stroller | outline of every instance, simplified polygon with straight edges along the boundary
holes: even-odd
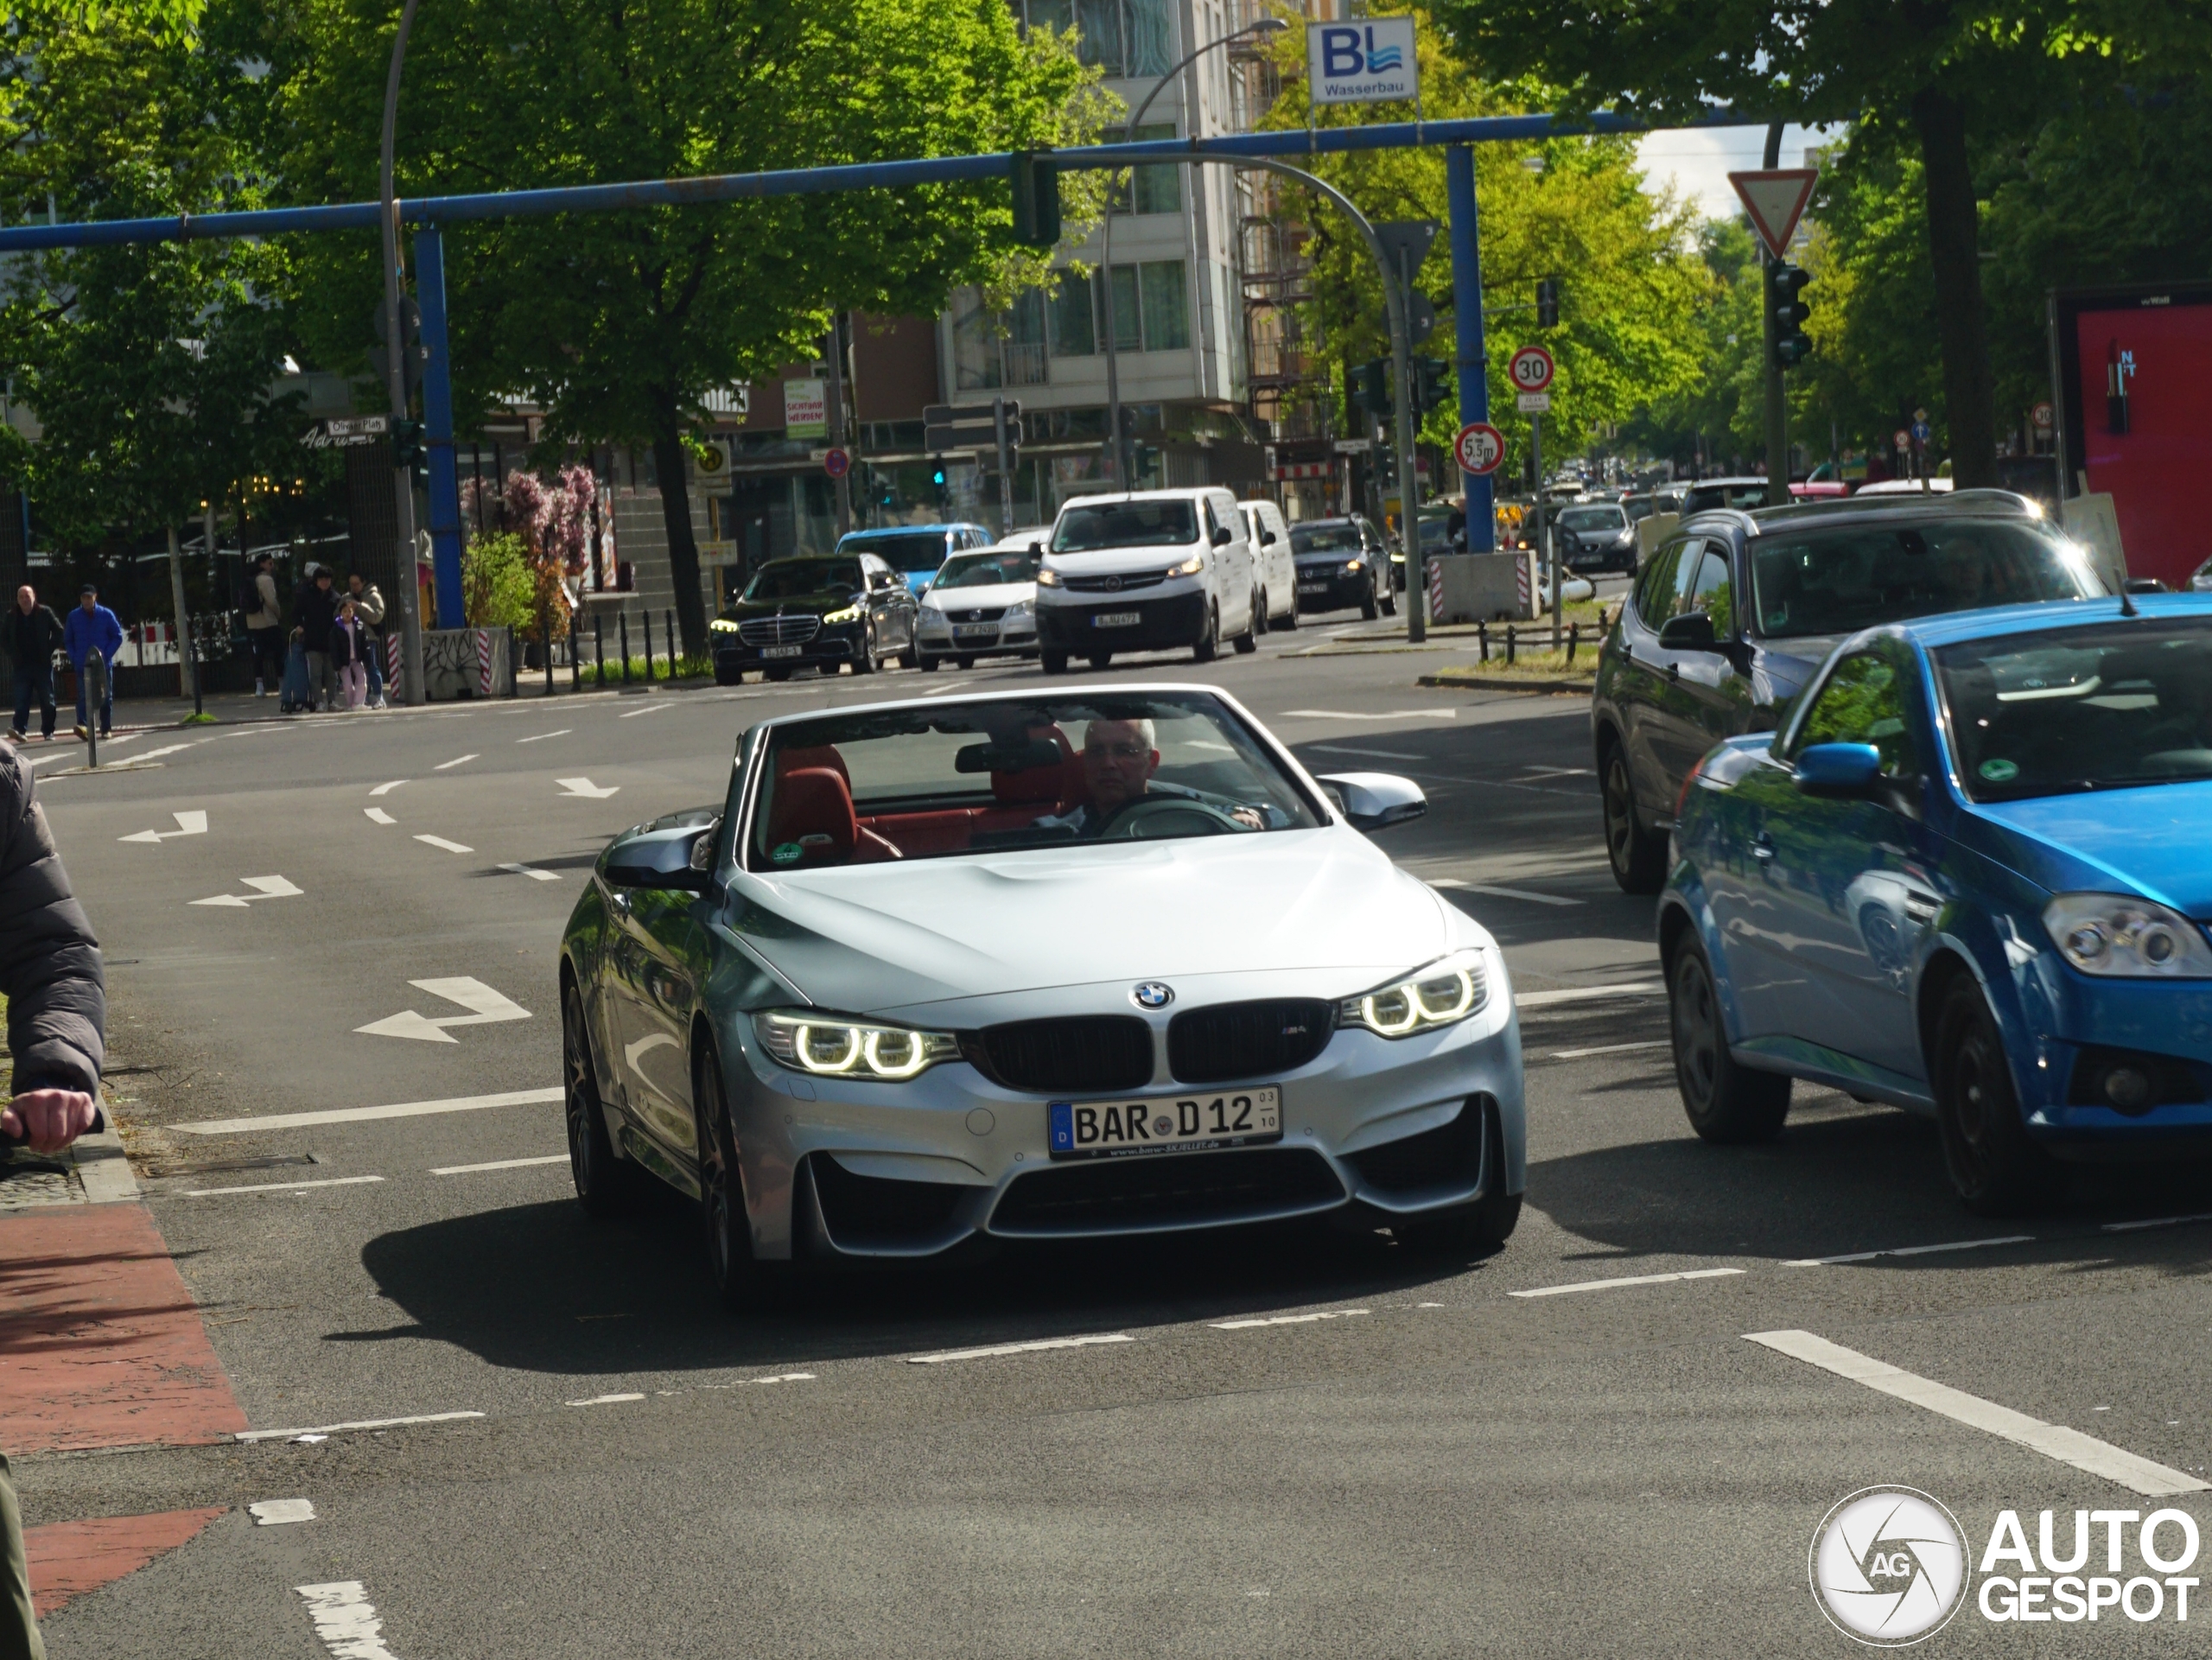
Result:
[[[313,692],[304,647],[301,640],[296,638],[289,641],[280,690],[280,713],[305,712],[312,708]]]

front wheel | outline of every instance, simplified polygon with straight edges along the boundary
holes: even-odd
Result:
[[[896,659],[902,669],[913,670],[918,666],[919,656],[918,648],[911,644],[898,654]]]
[[[850,660],[851,671],[856,675],[873,674],[880,667],[880,660],[872,625],[864,631],[858,650]]]
[[[1066,673],[1069,655],[1063,651],[1041,651],[1039,657],[1039,666],[1042,673],[1048,676],[1058,676]]]
[[[1272,626],[1268,610],[1269,600],[1264,589],[1259,592],[1254,615],[1253,633],[1256,635],[1265,635]]]
[[[1103,672],[1109,666],[1113,655],[1109,652],[1097,652],[1090,655],[1087,659],[1089,665],[1093,671]]]
[[[1205,629],[1193,648],[1194,661],[1202,664],[1212,662],[1217,654],[1219,622],[1217,610],[1210,601],[1207,607]]]
[[[1937,1023],[1935,1076],[1938,1121],[1946,1167],[1953,1189],[1969,1209],[1985,1216],[2001,1217],[2031,1213],[2053,1204],[2063,1188],[2064,1171],[2024,1129],[2000,1034],[1979,988],[1963,975],[1951,982]]]
[[[1363,620],[1373,620],[1376,619],[1381,607],[1372,587],[1363,596],[1358,608]]]
[[[934,654],[923,652],[918,654],[917,667],[923,672],[934,672],[938,668],[942,659]]]
[[[1680,1095],[1692,1128],[1701,1139],[1719,1144],[1770,1141],[1779,1134],[1788,1112],[1792,1080],[1788,1075],[1756,1071],[1737,1064],[1730,1054],[1714,977],[1701,946],[1687,936],[1678,944],[1669,976],[1672,1046]]]
[[[725,666],[717,662],[715,672],[715,684],[719,685],[740,685],[743,684],[743,672],[741,669]]]
[[[1395,588],[1385,593],[1381,598],[1380,607],[1384,616],[1395,617],[1398,613],[1398,602]]]
[[[1640,895],[1656,893],[1664,883],[1667,861],[1667,837],[1642,829],[1636,807],[1631,778],[1624,749],[1618,742],[1607,741],[1601,772],[1601,809],[1610,867],[1618,887],[1625,893]]]
[[[1243,632],[1234,639],[1232,644],[1237,654],[1250,654],[1257,650],[1257,636],[1262,627],[1263,601],[1256,591],[1249,602],[1247,624]]]
[[[572,981],[563,993],[564,1112],[573,1185],[582,1208],[593,1218],[601,1219],[623,1213],[635,1199],[638,1185],[634,1168],[617,1158],[607,1130],[580,990]]]

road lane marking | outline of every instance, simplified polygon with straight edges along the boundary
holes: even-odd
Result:
[[[395,779],[378,785],[372,789],[369,793],[373,797],[381,797],[410,780],[404,779]]]
[[[1883,1249],[1808,1259],[1785,1260],[1780,1265],[1785,1267],[1810,1267],[1864,1262],[1886,1257],[1904,1257],[2034,1242],[2036,1236],[2021,1235],[1988,1237],[1911,1247]]]
[[[1115,1333],[1024,1341],[906,1358],[909,1364],[931,1364],[1109,1344],[1128,1343],[1135,1340],[1127,1334]]]
[[[382,1105],[187,1123],[169,1126],[175,1130],[202,1135],[212,1135],[304,1128],[485,1110],[515,1105],[550,1103],[563,1099],[563,1091],[559,1085],[526,1090]]]
[[[2101,1224],[2101,1231],[2117,1233],[2212,1222],[2212,1212]]]
[[[241,1442],[257,1442],[276,1440],[286,1440],[309,1435],[326,1437],[335,1434],[485,1418],[486,1414],[479,1410],[464,1410],[335,1423],[310,1428],[234,1432],[233,1440]]]
[[[1324,709],[1297,709],[1284,711],[1281,718],[1359,720],[1375,721],[1414,718],[1456,719],[1457,710],[1453,708],[1426,708],[1376,712],[1355,712]]]
[[[517,744],[527,744],[571,734],[572,728],[562,728],[555,731],[540,734],[516,740]]]
[[[1301,747],[1319,753],[1344,754],[1402,760],[1422,760],[1429,758],[1417,754],[1357,747],[1311,744]]]
[[[2212,1490],[2212,1484],[2150,1460],[2069,1428],[2045,1423],[2005,1407],[1902,1370],[1800,1329],[1745,1334],[1746,1339],[1972,1428],[1989,1433],[2145,1495],[2157,1497]]]
[[[1517,994],[1515,1000],[1516,1008],[1528,1008],[1584,1000],[1656,995],[1665,989],[1660,983],[1641,982],[1605,987],[1573,988]]]
[[[1573,1049],[1554,1053],[1551,1058],[1558,1059],[1569,1059],[1667,1047],[1670,1046],[1670,1039]]]
[[[455,854],[467,854],[474,852],[474,848],[437,836],[427,834],[418,834],[413,838],[420,842]]]
[[[454,1167],[431,1167],[429,1174],[447,1176],[566,1163],[569,1162],[569,1154],[563,1153],[556,1154],[505,1160]]]
[[[208,814],[203,811],[174,811],[171,816],[178,828],[167,831],[150,830],[120,836],[118,840],[124,843],[157,844],[166,840],[208,833]]]
[[[540,881],[556,881],[560,880],[557,873],[543,870],[524,863],[515,862],[503,862],[496,866],[499,869],[514,874],[521,875]]]
[[[595,799],[607,798],[618,792],[621,786],[596,786],[589,778],[565,778],[555,779],[556,783],[562,785],[567,797]]]
[[[1585,902],[1580,900],[1537,893],[1528,890],[1478,882],[1464,882],[1454,884],[1473,892],[1496,896],[1556,906],[1579,906]]]
[[[245,894],[222,894],[188,902],[194,906],[246,908],[254,899],[301,896],[304,891],[281,875],[241,878],[245,886],[257,891]]]
[[[642,1401],[645,1398],[642,1392],[607,1393],[594,1397],[568,1401],[563,1404],[571,1408],[578,1408]]]
[[[246,1508],[257,1526],[282,1525],[317,1520],[312,1501],[305,1498],[255,1502]]]
[[[466,1014],[428,1018],[411,1008],[353,1030],[358,1034],[448,1043],[459,1042],[448,1033],[449,1028],[531,1019],[531,1012],[480,981],[469,976],[453,976],[410,981],[410,985],[471,1011]]]
[[[335,1660],[398,1660],[381,1638],[381,1621],[359,1580],[297,1587],[294,1590],[307,1601],[317,1637]]]
[[[675,706],[672,703],[662,703],[645,706],[620,714],[618,718],[630,718]]]
[[[291,1192],[312,1188],[380,1183],[385,1180],[378,1174],[294,1182],[228,1186],[213,1189],[183,1190],[179,1196],[190,1197],[220,1196],[237,1193]]]
[[[365,815],[371,821],[382,825],[394,825],[398,822],[384,809],[378,807],[370,807],[364,810]]]
[[[448,770],[479,758],[478,754],[469,754],[435,766],[433,770]]]
[[[1692,1281],[1743,1275],[1745,1269],[1730,1267],[1600,1280],[1509,1292],[1510,1297],[1534,1299],[1586,1292],[1600,1291],[1662,1283]]]
[[[1228,1331],[1323,1321],[1344,1317],[1367,1314],[1370,1311],[1363,1307],[1272,1317],[1258,1317],[1208,1323],[1215,1329]]]

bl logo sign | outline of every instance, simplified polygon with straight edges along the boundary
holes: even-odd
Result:
[[[1316,104],[1410,100],[1417,96],[1415,21],[1411,16],[1376,18],[1357,24],[1318,25],[1309,29],[1309,84]]]

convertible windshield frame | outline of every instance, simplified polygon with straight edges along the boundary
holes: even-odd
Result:
[[[1806,518],[1747,541],[1752,619],[1762,639],[1779,639],[1847,635],[1869,626],[2012,604],[2069,601],[2100,597],[2103,588],[2079,550],[2034,520],[1945,514],[1900,524],[1884,518],[1829,525]],[[1975,544],[1981,557],[1978,566],[1954,551]],[[1963,592],[1960,584],[1977,572],[1981,592]],[[1817,601],[1822,593],[1829,596],[1826,611],[1798,600]],[[2041,569],[2030,569],[2029,560],[2040,557]]]

